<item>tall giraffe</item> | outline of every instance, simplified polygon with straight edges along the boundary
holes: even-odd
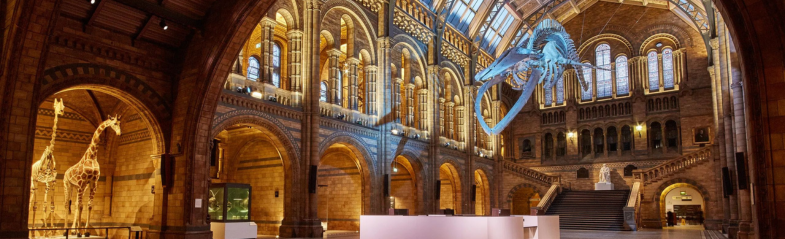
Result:
[[[83,156],[78,163],[68,169],[65,173],[64,177],[66,214],[70,212],[69,200],[71,199],[72,186],[75,186],[77,191],[76,198],[76,212],[72,228],[79,228],[82,210],[82,198],[85,191],[90,185],[87,219],[84,228],[89,227],[90,215],[95,192],[97,188],[97,184],[100,174],[100,167],[97,160],[97,150],[100,136],[105,128],[112,128],[118,136],[121,134],[120,123],[120,117],[117,116],[113,117],[109,116],[109,118],[98,126],[92,138],[91,143]],[[64,225],[68,224],[66,215]],[[80,230],[77,230],[77,235],[81,236]],[[89,237],[89,232],[84,234]]]
[[[37,189],[38,183],[44,183],[46,187],[45,189],[44,202],[42,206],[44,214],[43,223],[43,227],[47,228],[47,218],[49,218],[49,225],[52,226],[54,217],[49,214],[54,212],[54,187],[57,175],[56,166],[56,162],[53,154],[58,120],[58,116],[64,114],[64,105],[62,99],[58,99],[54,98],[54,124],[52,128],[52,134],[50,143],[44,150],[39,160],[32,165],[32,167],[30,201],[30,206],[33,210],[33,226],[36,222],[35,213],[37,206],[35,202],[35,194]],[[52,195],[51,206],[49,203],[49,191],[52,190]],[[50,206],[49,210],[47,210],[47,206]]]

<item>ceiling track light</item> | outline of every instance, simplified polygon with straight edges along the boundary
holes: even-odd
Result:
[[[166,22],[165,23],[165,19],[162,18],[159,24],[162,29],[164,30],[168,30],[168,26]]]

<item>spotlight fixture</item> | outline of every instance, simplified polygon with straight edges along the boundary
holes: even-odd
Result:
[[[95,4],[96,0],[90,0],[90,4]]]
[[[399,131],[399,130],[394,128],[394,129],[391,130],[391,133],[394,135],[398,135]]]
[[[664,45],[660,42],[658,42],[654,45],[657,47],[658,47],[658,48],[663,46]]]
[[[166,22],[165,23],[165,19],[161,19],[160,24],[159,22],[160,27],[164,30],[168,30],[168,26]]]
[[[640,138],[642,137],[641,132],[643,128],[642,125],[638,125],[636,126],[636,130],[637,130],[639,134],[639,138]]]

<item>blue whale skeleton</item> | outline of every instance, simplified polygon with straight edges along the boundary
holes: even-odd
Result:
[[[580,63],[575,46],[561,24],[551,19],[545,19],[537,26],[531,34],[527,33],[519,45],[505,51],[489,66],[475,75],[475,79],[483,83],[478,91],[475,102],[475,113],[480,124],[486,133],[493,135],[498,134],[507,126],[529,100],[538,83],[543,83],[544,87],[551,87],[560,78],[567,67],[575,68],[577,77],[584,91],[589,88],[583,76],[583,67],[596,68],[589,64]],[[481,101],[484,94],[491,86],[505,82],[510,77],[514,80],[511,84],[514,90],[523,90],[522,94],[506,115],[492,128],[487,125],[481,112]]]

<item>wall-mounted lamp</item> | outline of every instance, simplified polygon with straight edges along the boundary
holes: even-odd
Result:
[[[569,132],[568,131],[567,136],[570,140],[571,143],[575,143],[574,142],[575,133],[573,132]]]
[[[637,125],[635,128],[637,132],[638,130],[639,136],[640,139],[642,137],[641,132],[643,128],[642,125]]]
[[[394,128],[394,129],[391,130],[391,133],[394,135],[398,135],[399,131],[399,130]]]

